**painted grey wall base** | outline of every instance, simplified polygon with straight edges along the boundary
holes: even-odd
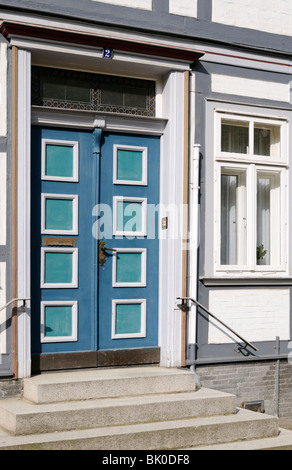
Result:
[[[241,364],[220,364],[212,366],[197,366],[196,371],[203,387],[219,390],[228,393],[236,394],[236,404],[239,408],[243,402],[258,401],[264,401],[264,409],[267,414],[274,415],[277,405],[277,394],[276,390],[277,384],[277,361],[269,361],[265,362],[260,362]],[[279,417],[287,417],[292,415],[292,378],[291,369],[292,365],[285,359],[280,362],[279,387],[279,400],[278,405],[279,413]]]
[[[15,398],[20,398],[22,395],[22,380],[0,380],[0,400],[2,399]]]

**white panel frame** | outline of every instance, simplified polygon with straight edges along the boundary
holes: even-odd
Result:
[[[116,339],[137,338],[141,338],[146,337],[146,299],[113,299],[112,302],[112,339]],[[141,304],[141,329],[140,333],[117,334],[115,333],[116,329],[116,306],[122,304],[137,304]]]
[[[71,141],[54,139],[50,139],[42,138],[42,151],[41,149],[42,157],[41,156],[42,163],[42,168],[41,170],[42,180],[52,181],[69,182],[79,182],[79,145],[77,141]],[[62,177],[46,175],[46,146],[47,144],[51,145],[55,145],[67,147],[73,147],[73,177]]]
[[[6,245],[7,233],[6,235],[7,229],[7,185],[6,181],[7,179],[7,154],[1,152],[0,155],[0,245]]]
[[[113,150],[113,184],[124,185],[147,186],[148,182],[148,148],[144,147],[132,146],[115,144]],[[117,174],[118,169],[117,160],[118,154],[118,150],[124,150],[142,152],[143,163],[142,164],[142,181],[124,180],[119,180]]]
[[[76,342],[78,339],[78,301],[41,301],[41,343],[49,343],[70,342]],[[46,337],[45,332],[45,308],[48,306],[68,306],[72,307],[72,336],[56,336]]]
[[[54,289],[78,288],[78,248],[60,248],[42,247],[41,250],[41,288],[46,289],[51,289],[56,288]],[[45,283],[45,254],[49,252],[54,253],[72,253],[72,283]]]
[[[114,196],[113,199],[113,235],[118,236],[142,237],[147,236],[147,198],[130,197],[122,196]],[[118,230],[117,225],[117,207],[119,202],[129,202],[134,204],[137,203],[142,203],[142,227],[141,231],[126,231]]]
[[[112,287],[146,287],[147,283],[147,249],[143,248],[117,248],[113,255],[112,272]],[[117,282],[116,276],[117,260],[117,255],[120,253],[141,253],[141,282]]]
[[[7,318],[7,309],[3,309],[0,313],[0,364],[2,363],[1,356],[2,354],[6,354],[7,350],[7,342],[6,344],[7,336],[7,330],[6,326]],[[6,281],[6,262],[0,262],[0,306],[5,305],[7,300],[6,293],[7,284]]]
[[[42,234],[69,235],[78,235],[78,199],[79,201],[78,195],[56,194],[42,193],[41,198],[41,230]],[[53,199],[72,200],[73,204],[73,211],[72,215],[73,219],[73,226],[72,230],[62,230],[46,229],[46,199]]]
[[[7,52],[8,47],[6,43],[0,43],[0,104],[1,108],[0,125],[0,136],[2,137],[7,136],[7,71],[8,67]]]
[[[17,218],[18,222],[17,233],[17,288],[18,298],[31,299],[31,209],[30,211],[31,203],[31,52],[19,48],[17,53],[18,63],[18,79],[17,92],[18,96],[17,111],[18,118],[17,129],[17,163],[18,167],[17,184],[18,193],[17,198]],[[31,301],[27,300],[22,312],[17,318],[17,332],[18,346],[17,350],[18,362],[18,378],[22,378],[30,376],[31,372]]]

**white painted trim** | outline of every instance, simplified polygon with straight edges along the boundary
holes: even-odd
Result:
[[[70,141],[54,139],[48,139],[44,138],[42,141],[41,159],[42,161],[42,170],[41,174],[42,176],[42,180],[54,181],[67,182],[79,182],[79,145],[77,141]],[[68,147],[73,147],[73,177],[62,177],[46,175],[46,145],[52,145]]]
[[[7,154],[1,151],[0,156],[0,245],[6,245],[7,233]]]
[[[33,51],[38,54],[38,61],[43,65],[44,53],[49,52],[52,54],[61,54],[67,58],[61,62],[60,67],[64,67],[67,59],[70,55],[70,62],[79,56],[79,68],[82,68],[82,58],[80,61],[80,55],[84,59],[93,58],[97,63],[99,60],[99,68],[103,69],[104,73],[116,70],[116,74],[120,74],[119,69],[121,66],[127,75],[127,65],[135,62],[135,71],[128,76],[139,78],[153,78],[168,72],[190,70],[190,66],[193,60],[183,60],[172,58],[147,56],[129,52],[121,51],[115,51],[113,58],[105,63],[103,56],[103,48],[91,46],[73,45],[56,41],[34,39],[14,36],[10,40],[10,45]],[[189,41],[178,40],[172,41],[163,40],[157,35],[155,39],[152,35],[149,42],[149,36],[131,34],[129,30],[125,34],[118,32],[115,33],[111,30],[107,32],[103,29],[95,30],[97,29],[79,28],[80,22],[75,29],[85,34],[104,37],[104,34],[113,39],[131,41],[141,44],[153,46],[170,47],[183,52],[196,52],[201,53],[200,49],[194,48],[193,43]],[[71,30],[76,26],[72,23],[65,25],[65,30]],[[45,62],[46,65],[51,64],[54,59],[50,59]],[[56,27],[56,22],[50,26]]]
[[[76,342],[78,339],[78,301],[42,301],[41,304],[41,343],[49,343],[70,342]],[[45,335],[45,306],[72,306],[72,336],[57,336],[55,337],[51,336],[49,337]]]
[[[113,236],[123,236],[128,237],[126,236],[134,237],[147,236],[147,198],[132,197],[120,196],[114,196],[113,199]],[[117,225],[117,207],[119,202],[126,202],[133,203],[134,206],[137,203],[142,203],[142,229],[139,231],[122,230],[118,230]]]
[[[41,193],[41,233],[44,234],[67,235],[78,235],[78,199],[79,199],[78,195],[57,194],[45,193]],[[73,222],[73,226],[72,230],[62,230],[46,229],[46,199],[53,199],[72,200],[73,204],[72,213]]]
[[[0,105],[1,109],[0,122],[0,136],[7,136],[7,70],[8,66],[7,55],[7,44],[4,42],[0,44]]]
[[[131,146],[115,144],[113,148],[113,184],[124,185],[147,186],[148,182],[148,176],[147,172],[148,168],[148,148],[146,147]],[[117,163],[118,151],[123,150],[131,151],[142,152],[142,181],[123,180],[119,180],[117,176],[118,167]]]
[[[40,287],[44,289],[53,289],[78,288],[78,248],[55,248],[41,247],[41,283]],[[54,253],[58,252],[59,253],[72,253],[72,283],[45,283],[45,254],[49,252]]]
[[[147,249],[143,248],[117,248],[113,255],[112,274],[112,287],[146,287],[147,283]],[[117,282],[116,278],[117,256],[120,253],[141,253],[141,282]]]
[[[146,337],[146,299],[119,299],[121,300],[114,299],[112,302],[112,339],[133,338],[139,338]],[[141,329],[140,333],[118,334],[115,333],[116,329],[116,306],[121,304],[141,304]]]
[[[31,215],[30,207],[31,195],[31,147],[30,143],[31,129],[31,53],[23,50],[18,50],[18,126],[17,130],[18,180],[17,213],[18,224],[17,231],[18,238],[17,245],[17,284],[18,298],[31,298],[30,272],[31,260],[31,235],[30,231]],[[31,303],[27,300],[25,309],[18,316],[18,378],[29,377],[31,373]]]
[[[184,73],[178,72],[173,72],[166,79],[164,84],[163,109],[163,114],[168,117],[168,123],[161,141],[160,190],[160,220],[164,217],[169,217],[169,228],[164,231],[159,223],[159,343],[161,350],[161,365],[167,367],[181,367],[181,311],[177,304],[177,297],[181,297],[182,287],[182,223],[181,210],[183,203],[183,166],[184,144]],[[177,215],[172,211],[174,207],[177,211]]]
[[[96,119],[105,121],[105,130],[113,132],[126,132],[131,134],[162,135],[164,131],[167,120],[160,118],[151,118],[135,117],[126,115],[122,115],[111,113],[106,114],[88,111],[60,110],[62,109],[46,108],[34,106],[32,108],[32,124],[53,127],[59,127],[66,128],[68,127],[82,129],[94,129],[94,122]]]
[[[198,268],[198,250],[200,242],[199,237],[200,207],[200,199],[199,195],[200,189],[200,144],[193,144],[197,141],[196,130],[196,118],[195,114],[196,90],[196,76],[194,72],[190,78],[190,131],[189,135],[190,161],[190,174],[189,197],[189,246],[188,273],[189,277],[188,284],[188,296],[194,299],[197,299],[198,280],[197,276]],[[188,332],[187,336],[189,351],[189,358],[194,360],[197,337],[197,305],[190,301],[189,305],[188,324],[187,323]]]
[[[7,353],[7,325],[6,327],[7,321],[7,310],[5,307],[0,313],[0,364],[2,363],[1,359],[1,355]],[[6,276],[6,262],[0,262],[0,298],[1,306],[6,304],[6,298],[7,300],[6,291],[7,287]]]

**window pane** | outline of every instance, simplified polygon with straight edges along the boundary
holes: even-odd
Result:
[[[72,283],[73,275],[73,253],[51,252],[47,252],[45,255],[45,283],[69,284]]]
[[[100,92],[100,101],[102,105],[107,105],[122,106],[124,105],[123,100],[123,95],[120,91],[116,89],[114,85],[108,85],[103,87],[103,88]]]
[[[47,197],[45,205],[45,226],[46,230],[73,230],[73,200],[48,198]]]
[[[248,152],[249,140],[249,126],[246,122],[222,120],[221,135],[221,151],[226,152],[238,153],[245,154]]]
[[[254,153],[257,155],[279,157],[280,155],[280,126],[267,126],[259,124],[255,124],[254,133]]]
[[[72,336],[72,306],[67,306],[45,306],[45,337],[57,337]]]
[[[119,201],[117,205],[117,231],[134,232],[141,232],[143,228],[143,208],[142,203],[138,202],[125,202]]]
[[[141,282],[142,276],[142,253],[117,253],[116,272],[116,278],[117,282],[124,283],[137,283]]]
[[[46,153],[45,172],[46,176],[63,177],[73,177],[73,165],[74,161],[73,152],[73,147],[64,145],[56,145],[46,144]]]
[[[117,153],[117,179],[123,181],[121,180],[130,181],[138,181],[136,182],[142,181],[143,177],[143,151],[137,151],[123,150],[119,149]]]
[[[79,102],[90,103],[90,89],[87,83],[81,80],[77,79],[68,79],[68,80],[66,84],[66,100]]]
[[[153,81],[100,74],[48,68],[49,67],[32,67],[32,102],[34,105],[57,108],[89,110],[94,111],[119,113],[155,117],[155,82]]]
[[[280,264],[280,175],[275,173],[271,175],[258,172],[257,183],[257,265],[276,265]]]
[[[241,173],[227,174],[222,173],[221,178],[221,265],[229,265],[246,264],[246,189],[246,176],[244,172]]]
[[[134,304],[133,302],[129,304],[117,304],[116,309],[116,327],[115,334],[137,334],[141,332],[141,303]]]
[[[66,85],[64,77],[57,77],[51,74],[49,74],[41,78],[40,82],[41,94],[44,100],[45,99],[65,100],[66,96]]]

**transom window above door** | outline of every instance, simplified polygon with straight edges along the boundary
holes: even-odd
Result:
[[[65,70],[34,66],[32,69],[32,105],[53,108],[81,110],[117,113],[138,116],[155,117],[155,82],[148,80],[75,71]]]
[[[215,116],[216,141],[215,150],[215,270],[227,273],[238,272],[285,271],[287,267],[286,247],[287,243],[287,206],[288,202],[287,193],[288,170],[287,157],[287,121],[226,114],[217,112]]]

